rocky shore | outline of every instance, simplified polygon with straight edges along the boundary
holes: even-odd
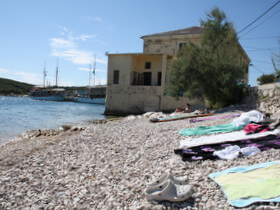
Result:
[[[178,134],[179,129],[200,126],[220,125],[229,122],[233,119],[223,119],[193,123],[189,123],[188,119],[161,123],[150,123],[149,118],[160,114],[147,114],[143,116],[132,116],[116,121],[109,121],[92,124],[79,131],[71,132],[63,132],[52,136],[42,135],[9,143],[0,148],[0,209],[110,209],[176,209],[180,208],[191,209],[233,209],[226,201],[225,196],[217,185],[208,178],[208,174],[236,166],[248,165],[270,161],[280,160],[280,152],[274,149],[260,153],[254,156],[227,161],[220,160],[212,161],[183,162],[180,157],[174,154],[174,149],[178,148],[180,140],[185,138]],[[190,199],[179,203],[152,203],[145,200],[144,191],[148,183],[160,176],[166,171],[170,171],[176,175],[187,175],[189,183],[194,186],[194,193]],[[246,209],[279,209],[280,205],[275,203],[252,205]],[[245,110],[228,109],[216,115],[238,114]]]

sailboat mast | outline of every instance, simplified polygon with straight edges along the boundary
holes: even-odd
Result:
[[[89,91],[90,93],[90,88],[91,74],[91,65],[89,65],[89,84],[88,89],[89,87]]]
[[[47,74],[46,67],[46,59],[44,62],[43,76],[43,87],[45,87],[45,84],[46,80],[45,82]]]
[[[96,55],[95,53],[94,60],[94,65],[93,70],[94,78],[93,83],[95,86],[95,78],[96,64]]]
[[[57,61],[56,74],[56,80],[55,85],[57,88],[58,84],[58,59],[57,57]]]

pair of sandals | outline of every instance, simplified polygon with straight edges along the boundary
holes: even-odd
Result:
[[[148,201],[165,201],[178,202],[183,201],[187,199],[191,196],[193,192],[192,189],[192,185],[187,184],[187,180],[186,177],[176,177],[174,176],[170,173],[165,173],[164,175],[154,182],[148,185],[145,191],[145,195]]]

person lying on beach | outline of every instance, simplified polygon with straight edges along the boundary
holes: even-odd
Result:
[[[186,106],[181,107],[177,107],[175,111],[176,112],[190,113],[191,112],[190,108],[190,104],[187,103]]]

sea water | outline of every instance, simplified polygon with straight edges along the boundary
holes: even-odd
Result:
[[[7,141],[13,137],[20,134],[30,130],[37,129],[45,129],[49,128],[58,129],[60,125],[65,125],[82,124],[95,119],[104,119],[104,112],[105,106],[103,105],[69,102],[44,101],[36,100],[31,99],[27,97],[6,97],[0,96],[0,139]]]

